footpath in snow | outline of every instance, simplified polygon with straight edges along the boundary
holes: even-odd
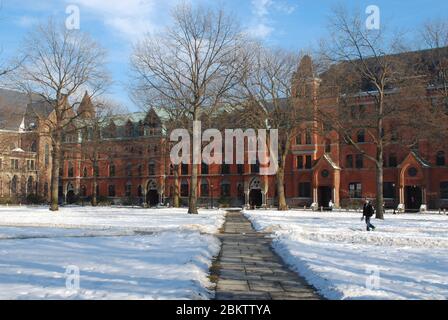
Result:
[[[361,213],[339,212],[318,212],[294,210],[284,212],[264,210],[249,210],[244,213],[251,221],[256,229],[271,232],[274,237],[273,246],[277,253],[297,272],[306,278],[309,283],[316,287],[323,296],[330,299],[448,299],[448,217],[441,215],[414,214],[398,215],[386,215],[384,221],[373,219],[373,224],[378,228],[373,232],[365,232],[365,223],[360,221]]]
[[[213,296],[212,285],[208,277],[208,273],[212,258],[219,253],[220,243],[214,235],[224,222],[224,211],[200,210],[200,215],[188,215],[186,209],[146,209],[77,207],[63,208],[57,213],[49,212],[47,208],[21,207],[0,207],[0,299],[207,299]],[[74,277],[79,269],[79,289]]]

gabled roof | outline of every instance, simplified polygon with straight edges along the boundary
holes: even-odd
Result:
[[[336,170],[340,170],[341,169],[331,158],[329,154],[325,153],[316,163],[313,168],[313,169],[317,167],[320,163],[321,161],[325,161],[330,164],[331,167]]]
[[[423,168],[430,168],[431,166],[431,164],[419,156],[416,152],[412,151],[409,154],[397,167],[400,168],[404,165],[403,164],[407,162],[410,157],[414,158]]]

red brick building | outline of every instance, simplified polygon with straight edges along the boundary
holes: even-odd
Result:
[[[94,139],[92,125],[65,136],[63,169],[61,167],[60,192],[61,200],[69,203],[81,200],[87,201],[91,195],[96,180],[98,198],[118,203],[130,203],[155,205],[161,203],[172,203],[176,176],[170,161],[166,133],[167,115],[161,110],[152,109],[145,113],[135,113],[107,117],[98,124],[100,133],[99,139]],[[337,206],[345,207],[358,204],[364,197],[375,198],[376,180],[374,164],[353,147],[345,143],[334,131],[324,134],[306,128],[311,124],[303,124],[303,131],[293,139],[285,173],[286,196],[289,206],[309,206],[313,203],[327,207],[330,200]],[[395,208],[402,203],[407,209],[419,209],[422,204],[435,209],[448,207],[448,171],[445,148],[433,145],[431,141],[423,140],[411,150],[399,145],[389,145],[385,151],[384,172],[384,194],[386,206]],[[201,165],[198,188],[201,205],[215,204],[271,206],[276,204],[275,176],[259,175],[259,165]],[[17,146],[25,151],[20,157],[24,168],[26,160],[35,159],[35,170],[26,174],[12,172],[3,165],[1,175],[3,194],[11,192],[11,180],[16,175],[22,185],[30,176],[38,193],[47,196],[48,184],[48,143],[41,132],[41,125],[28,119],[33,117],[29,115],[16,121]],[[322,80],[315,77],[309,77],[309,88],[315,97],[315,108],[333,108],[337,103],[337,97],[321,98],[319,92]],[[178,188],[183,204],[187,203],[190,186],[191,165],[181,165],[178,174]],[[367,154],[375,155],[376,149],[369,137],[362,130],[353,133],[353,137]],[[84,123],[93,123],[95,110],[87,94],[78,110]],[[353,109],[368,109],[370,101],[361,91],[354,99]],[[10,155],[2,154],[3,164],[16,156],[17,152],[10,148]],[[97,166],[93,165],[91,157],[92,149],[98,152]],[[24,116],[30,108],[23,107],[22,112]],[[26,124],[20,130],[20,125],[24,120]],[[39,114],[49,115],[41,110]],[[10,133],[0,132],[0,136]],[[311,126],[320,126],[318,122]]]

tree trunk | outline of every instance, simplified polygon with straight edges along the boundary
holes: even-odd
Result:
[[[380,96],[377,125],[378,131],[377,155],[377,159],[376,168],[377,166],[376,175],[377,185],[376,192],[377,190],[376,201],[376,219],[384,219],[384,211],[383,180],[383,158],[384,154],[383,141],[383,133],[384,101],[384,87],[380,92]]]
[[[93,178],[92,189],[93,187],[92,194],[91,204],[94,208],[95,207],[98,205],[97,198],[97,187],[98,183],[97,178],[97,161],[98,157],[95,150],[95,154],[94,156],[95,158],[93,162]]]
[[[279,166],[278,171],[276,176],[277,184],[278,205],[278,210],[283,211],[288,210],[288,207],[286,201],[284,185],[284,168],[282,163],[282,167]]]
[[[91,204],[94,208],[95,207],[98,205],[97,198],[97,179],[94,175],[92,187],[93,188],[92,195]]]
[[[384,219],[384,208],[383,203],[384,205],[383,188],[383,169],[382,165],[378,166],[377,164],[377,171],[376,169],[377,179],[377,184],[376,211],[376,219]]]
[[[189,204],[189,208],[188,213],[191,214],[198,214],[197,205],[197,190],[198,170],[198,165],[196,164],[192,164],[192,168],[190,186]]]
[[[179,171],[178,173],[179,167],[180,166],[176,165],[174,167],[174,188],[172,198],[173,196],[173,207],[178,208],[180,207],[179,192]]]
[[[61,156],[60,151],[61,145],[59,136],[56,136],[53,144],[52,157],[51,180],[51,188],[50,211],[59,211],[59,206],[58,204],[59,200],[59,173]]]

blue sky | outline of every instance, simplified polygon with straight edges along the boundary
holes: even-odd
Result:
[[[179,1],[175,0],[34,0],[0,0],[0,44],[4,55],[13,57],[23,40],[23,36],[37,24],[46,20],[51,16],[63,20],[67,17],[66,8],[72,3],[80,8],[80,27],[82,31],[88,32],[104,47],[108,50],[108,65],[115,83],[110,89],[110,95],[130,110],[137,110],[129,99],[127,88],[129,81],[129,57],[132,51],[132,46],[144,32],[159,32],[169,21],[169,10]],[[398,29],[411,34],[424,22],[430,19],[444,19],[448,21],[448,0],[371,0],[367,1],[341,0],[221,0],[221,4],[241,19],[242,27],[256,37],[270,45],[284,47],[292,50],[309,49],[325,36],[327,21],[335,5],[343,4],[350,8],[364,10],[369,5],[377,5],[381,11],[381,22],[388,25],[388,29]],[[214,5],[219,3],[215,0],[187,0],[191,2]]]

